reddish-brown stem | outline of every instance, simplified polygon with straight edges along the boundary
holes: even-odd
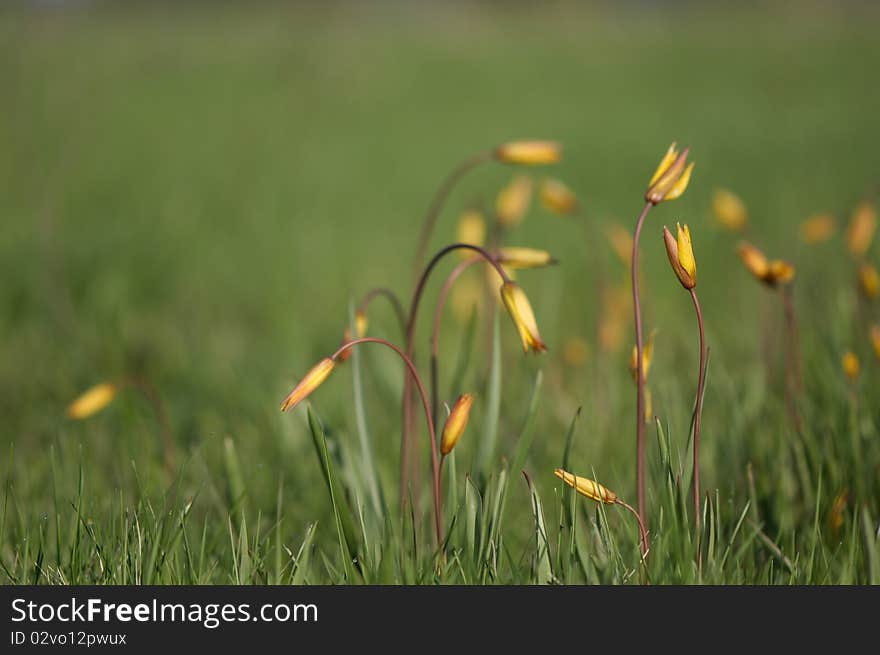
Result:
[[[384,339],[373,337],[363,337],[347,342],[339,347],[329,358],[335,360],[343,352],[357,345],[364,343],[377,343],[385,346],[395,351],[405,363],[409,373],[408,378],[414,380],[421,398],[428,428],[430,440],[433,481],[433,493],[435,516],[435,529],[438,547],[443,541],[443,535],[441,515],[442,511],[441,499],[439,491],[439,471],[436,436],[434,424],[431,415],[428,400],[424,386],[416,368],[410,357],[405,354],[399,347]]]
[[[645,482],[645,437],[644,430],[645,426],[644,413],[644,372],[642,359],[643,343],[643,335],[639,294],[638,271],[638,249],[641,231],[646,216],[653,205],[648,201],[638,217],[634,233],[631,269],[636,341],[637,380],[636,437],[636,469],[638,513],[641,521],[647,525],[647,514]]]
[[[627,503],[619,499],[614,502],[626,509],[637,519],[640,535],[640,547],[643,560],[645,560],[650,550],[650,546],[648,538],[648,533],[645,524],[637,511]]]
[[[700,345],[700,359],[696,403],[694,419],[693,466],[694,504],[696,541],[699,549],[700,519],[699,448],[699,437],[705,380],[707,352],[705,338],[703,317],[695,288],[691,288],[690,293],[695,309],[699,329]]]
[[[390,303],[394,311],[402,334],[406,331],[406,318],[403,306],[397,295],[391,290],[387,288],[379,287],[370,290],[364,295],[357,306],[357,311],[366,313],[369,305],[374,298],[381,296],[385,297]]]
[[[802,423],[798,406],[798,396],[801,385],[800,378],[800,363],[798,327],[793,299],[792,285],[785,285],[782,290],[785,322],[785,361],[784,372],[786,405],[795,429],[798,433],[802,432]]]
[[[414,361],[414,334],[419,305],[427,281],[436,265],[448,254],[457,250],[472,250],[495,267],[504,282],[510,282],[509,278],[501,265],[485,249],[472,244],[456,243],[447,246],[438,251],[426,266],[415,287],[411,301],[405,334],[406,352],[407,357]],[[411,397],[412,393],[410,377],[405,376],[402,405],[403,409],[400,464],[401,468],[400,486],[401,508],[405,502],[408,476],[407,469],[409,459],[410,435],[412,419]]]
[[[480,256],[475,256],[460,263],[455,267],[447,278],[439,294],[435,310],[431,343],[431,387],[432,417],[436,426],[439,401],[438,383],[439,371],[439,334],[442,315],[449,292],[456,281],[469,267],[483,260]]]
[[[448,175],[435,194],[424,218],[414,259],[414,276],[419,274],[432,233],[440,213],[450,192],[461,178],[468,172],[480,164],[492,159],[494,150],[487,150],[478,153],[465,160],[455,167]]]

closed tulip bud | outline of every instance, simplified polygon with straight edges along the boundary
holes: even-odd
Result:
[[[473,395],[465,393],[460,396],[453,407],[447,419],[443,429],[440,448],[442,456],[448,455],[453,449],[466,429],[473,400]]]
[[[689,152],[689,147],[684,149],[679,155],[674,142],[670,147],[651,179],[645,196],[645,200],[655,205],[661,202],[675,199],[681,196],[687,188],[694,163],[687,164],[687,159]]]
[[[605,230],[605,234],[608,239],[612,249],[624,265],[629,266],[632,259],[633,237],[629,231],[618,223],[609,223]]]
[[[318,388],[323,383],[333,370],[335,366],[335,361],[330,358],[324,358],[308,372],[285,399],[282,403],[280,411],[284,412],[296,406]]]
[[[842,367],[844,372],[849,380],[854,383],[858,378],[860,370],[860,364],[857,356],[851,351],[847,351],[842,358]]]
[[[462,213],[459,219],[456,238],[457,242],[483,247],[487,233],[486,223],[481,212],[471,209]],[[466,249],[461,249],[459,252],[460,257],[466,259],[474,256],[474,252]]]
[[[83,420],[99,412],[109,405],[115,397],[118,392],[118,386],[111,383],[100,383],[90,388],[74,400],[67,408],[67,416],[72,419],[77,420]]]
[[[880,360],[880,325],[874,323],[871,327],[870,336],[874,352],[877,359]]]
[[[872,299],[876,298],[880,292],[880,274],[872,264],[865,262],[859,267],[859,276],[861,289],[867,298]]]
[[[665,225],[663,229],[664,241],[668,257],[673,270],[684,288],[691,289],[696,286],[696,269],[688,224],[683,227],[677,223],[677,241]]]
[[[836,230],[836,218],[828,213],[811,216],[800,225],[800,235],[802,240],[809,244],[815,244],[826,241],[831,238]]]
[[[522,288],[513,282],[506,282],[501,287],[500,293],[505,306],[519,333],[524,351],[543,352],[547,349],[539,334],[533,311],[527,297]]]
[[[503,163],[526,165],[539,165],[557,163],[561,158],[562,147],[558,142],[544,140],[526,140],[504,143],[494,151],[495,158]]]
[[[586,478],[580,477],[565,471],[558,467],[554,472],[556,476],[565,482],[568,486],[573,488],[580,494],[597,502],[601,502],[607,504],[612,504],[616,502],[618,497],[615,493],[597,482]]]
[[[656,328],[650,332],[648,340],[644,343],[642,351],[642,369],[643,379],[647,381],[652,360],[656,333]],[[637,354],[637,347],[634,344],[630,359],[629,366],[634,382],[638,383]]]
[[[737,232],[743,230],[748,220],[748,213],[744,202],[735,194],[725,189],[717,189],[713,191],[712,200],[712,205],[713,213],[717,222],[726,229]]]
[[[570,215],[576,212],[578,208],[578,204],[576,196],[565,184],[558,180],[548,178],[542,180],[539,191],[539,195],[543,206],[548,210],[555,213],[563,215]]]
[[[862,202],[854,211],[848,229],[846,237],[849,250],[855,257],[862,257],[867,251],[871,245],[876,227],[877,219],[876,209],[871,202]]]
[[[759,249],[746,242],[742,242],[738,247],[737,252],[741,260],[747,269],[757,278],[763,281],[767,275],[769,268],[769,263],[763,253]]]
[[[508,185],[500,191],[496,201],[496,214],[499,224],[508,228],[518,225],[523,219],[528,211],[531,200],[533,184],[531,178],[525,175],[519,175],[514,177]]]
[[[557,261],[548,251],[522,247],[501,247],[498,251],[498,261],[505,266],[505,269],[526,269],[543,267],[557,263]]]

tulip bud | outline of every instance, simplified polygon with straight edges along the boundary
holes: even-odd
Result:
[[[494,151],[495,158],[504,163],[527,165],[539,165],[557,163],[561,158],[561,145],[556,142],[544,140],[526,140],[504,143]]]
[[[688,290],[694,288],[696,284],[696,278],[695,261],[692,249],[689,228],[686,224],[683,229],[680,224],[677,224],[678,240],[674,238],[669,230],[664,226],[663,231],[664,241],[670,263],[681,284]]]
[[[757,248],[746,242],[742,242],[738,247],[737,252],[744,265],[755,277],[762,281],[766,278],[769,268],[769,264],[763,253]]]
[[[578,203],[575,195],[563,182],[553,179],[546,179],[542,180],[539,191],[540,198],[543,206],[548,210],[555,213],[563,215],[570,215],[576,212],[578,208]]]
[[[663,201],[676,199],[682,195],[687,188],[694,163],[687,164],[686,162],[689,152],[689,147],[684,149],[679,155],[674,142],[670,147],[651,179],[645,197],[646,201],[656,205]]]
[[[546,346],[540,336],[532,308],[524,291],[515,282],[506,282],[501,287],[500,293],[505,306],[519,333],[523,346],[524,352],[541,352],[546,351]]]
[[[522,269],[537,268],[550,265],[557,263],[550,253],[544,250],[521,247],[500,247],[498,253],[498,262],[507,268],[516,269]]]
[[[464,432],[468,422],[470,411],[473,401],[473,395],[465,393],[460,396],[453,407],[447,419],[443,429],[440,448],[442,456],[448,455],[453,449]]]
[[[101,383],[90,388],[74,400],[67,408],[67,416],[72,419],[77,420],[83,420],[101,411],[112,402],[118,392],[118,386],[110,383]]]
[[[871,245],[876,227],[877,219],[876,211],[872,203],[866,201],[860,204],[854,211],[847,232],[847,245],[851,253],[857,257],[863,257]]]
[[[880,274],[874,266],[867,262],[863,262],[859,269],[859,276],[861,288],[866,297],[870,299],[876,298],[880,292]]]
[[[844,372],[850,381],[854,383],[858,378],[860,370],[860,364],[857,356],[851,351],[847,351],[842,358],[842,367]]]
[[[457,242],[483,247],[486,236],[486,224],[482,214],[476,210],[470,209],[462,213],[458,222],[456,238]],[[459,252],[460,257],[465,259],[474,256],[474,252],[462,248]]]
[[[782,260],[774,260],[769,263],[769,269],[766,282],[772,286],[779,284],[785,284],[789,282],[794,278],[795,274],[794,266],[787,262]]]
[[[335,366],[335,361],[330,358],[324,358],[308,372],[285,399],[282,403],[280,411],[284,412],[294,407],[307,397],[323,383],[333,370]]]
[[[601,502],[607,504],[614,504],[617,500],[617,495],[612,491],[597,482],[586,478],[580,477],[565,471],[558,467],[554,472],[556,476],[562,480],[569,486],[573,488],[580,494],[597,502]]]
[[[737,195],[725,189],[717,189],[713,191],[712,200],[712,207],[714,215],[718,223],[729,230],[734,231],[741,231],[746,225],[748,218],[748,213],[744,203]]]
[[[507,186],[500,191],[496,201],[496,214],[499,224],[507,228],[513,227],[519,224],[523,219],[528,210],[531,200],[533,184],[531,178],[525,175],[516,175]]]
[[[836,229],[836,219],[831,214],[818,214],[809,218],[802,223],[800,227],[800,235],[802,240],[809,244],[814,244],[826,241],[832,237]]]

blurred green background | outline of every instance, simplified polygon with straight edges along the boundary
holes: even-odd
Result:
[[[322,7],[275,4],[42,4],[0,9],[0,406],[4,474],[27,521],[50,510],[49,447],[67,477],[61,493],[73,494],[77,465],[84,462],[94,515],[113,494],[164,488],[153,416],[137,396],[128,395],[88,422],[72,423],[63,416],[68,401],[95,382],[137,373],[151,380],[165,401],[176,441],[188,458],[183,490],[206,510],[224,508],[223,439],[235,441],[254,506],[271,513],[281,480],[290,532],[329,512],[302,410],[281,416],[277,405],[300,375],[338,344],[351,300],[378,284],[407,295],[419,222],[436,188],[453,165],[478,150],[515,138],[551,138],[565,144],[563,163],[534,173],[562,178],[579,196],[583,215],[565,219],[535,208],[509,242],[549,249],[563,262],[558,268],[520,273],[551,351],[539,358],[523,358],[512,326],[502,323],[505,381],[498,457],[511,455],[510,435],[519,429],[534,370],[543,367],[546,378],[529,472],[549,495],[568,423],[579,405],[584,407],[575,445],[576,470],[595,470],[609,486],[632,498],[633,390],[626,366],[631,326],[618,353],[600,353],[594,336],[601,286],[629,279],[602,232],[610,219],[632,227],[650,174],[672,140],[691,145],[696,168],[686,195],[651,212],[642,245],[646,326],[659,328],[652,380],[655,407],[683,449],[698,366],[691,303],[670,272],[660,237],[661,224],[687,220],[693,233],[712,360],[704,421],[704,485],[743,500],[746,463],[785,437],[780,395],[764,375],[760,331],[782,311],[735,259],[736,237],[717,228],[708,211],[714,187],[734,189],[751,210],[748,237],[770,254],[794,260],[808,379],[822,381],[823,397],[847,399],[838,356],[853,347],[876,382],[867,344],[853,337],[853,268],[839,238],[811,249],[797,241],[797,223],[817,211],[832,211],[844,224],[852,207],[880,181],[877,8],[856,3],[835,7],[807,3],[709,8],[697,3],[450,3],[349,3]],[[369,415],[384,485],[393,496],[397,478],[399,364],[380,351],[367,355]],[[433,246],[452,241],[457,213],[474,199],[488,205],[513,171],[489,164],[465,178],[440,220]],[[354,443],[350,377],[340,371],[313,400],[332,431]],[[797,493],[770,494],[786,481],[766,463],[756,476],[770,498],[802,508]],[[466,380],[479,399],[486,369],[484,341],[479,340]],[[576,336],[592,346],[586,363],[573,367],[563,362],[564,343]],[[370,332],[398,339],[391,312],[376,304]],[[460,326],[449,313],[442,347],[451,363],[459,350]],[[515,485],[511,503],[527,513],[526,490]],[[876,385],[862,381],[867,407],[876,407]],[[476,447],[464,437],[460,471]]]

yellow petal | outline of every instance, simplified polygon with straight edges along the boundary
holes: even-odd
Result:
[[[496,214],[498,222],[504,227],[509,228],[519,224],[523,219],[528,211],[531,200],[533,184],[531,178],[525,175],[516,175],[507,186],[500,191],[496,201]]]
[[[486,233],[486,223],[481,212],[471,209],[462,213],[457,226],[456,239],[457,243],[463,243],[482,247],[485,243]],[[461,258],[467,259],[473,257],[475,253],[472,250],[462,249],[458,251]]]
[[[683,173],[663,197],[664,201],[674,200],[680,197],[684,192],[688,186],[694,164],[692,161],[685,169]]]
[[[535,352],[541,352],[546,351],[546,346],[540,336],[532,308],[524,291],[516,283],[508,282],[501,286],[501,295],[506,308],[518,331],[522,342],[524,352],[531,350]]]
[[[67,407],[67,416],[72,419],[79,420],[85,419],[99,412],[112,402],[118,392],[118,387],[110,383],[100,383],[90,388],[82,394]]]
[[[498,261],[506,267],[514,269],[523,269],[536,268],[550,265],[557,262],[548,251],[523,247],[500,247],[498,253]]]
[[[333,370],[335,366],[335,360],[328,358],[324,358],[308,372],[285,399],[282,403],[281,407],[281,411],[286,411],[294,407],[307,397],[324,382]]]
[[[774,260],[769,263],[769,268],[766,280],[772,284],[785,284],[791,281],[795,275],[795,270],[794,266],[787,262],[782,260]]]
[[[769,268],[769,264],[763,253],[758,249],[752,245],[746,242],[742,242],[738,247],[737,252],[741,260],[748,270],[758,279],[764,281],[768,273]]]
[[[653,186],[657,181],[669,168],[678,156],[678,153],[676,149],[676,144],[674,141],[669,148],[658,166],[649,182],[649,187]]]
[[[442,434],[440,450],[443,455],[448,455],[453,449],[464,432],[468,422],[470,411],[473,401],[473,396],[470,394],[462,394],[453,407],[445,423]]]
[[[502,162],[513,164],[528,165],[534,165],[551,164],[560,161],[562,150],[561,145],[557,142],[545,140],[525,140],[504,143],[495,150],[495,157]]]
[[[539,193],[542,204],[546,209],[557,214],[570,215],[574,213],[578,208],[578,204],[576,196],[565,184],[558,180],[552,179],[544,179],[541,183]]]
[[[696,281],[696,267],[689,227],[686,223],[683,229],[680,224],[677,224],[677,241],[679,262],[683,268],[694,282]]]
[[[617,495],[612,491],[595,481],[585,478],[577,476],[562,469],[558,468],[553,473],[559,478],[582,495],[595,501],[610,504],[617,502]]]
[[[745,204],[737,195],[730,191],[725,189],[714,189],[712,197],[712,205],[713,213],[717,222],[728,230],[735,231],[740,231],[745,227],[748,217],[748,213]]]

